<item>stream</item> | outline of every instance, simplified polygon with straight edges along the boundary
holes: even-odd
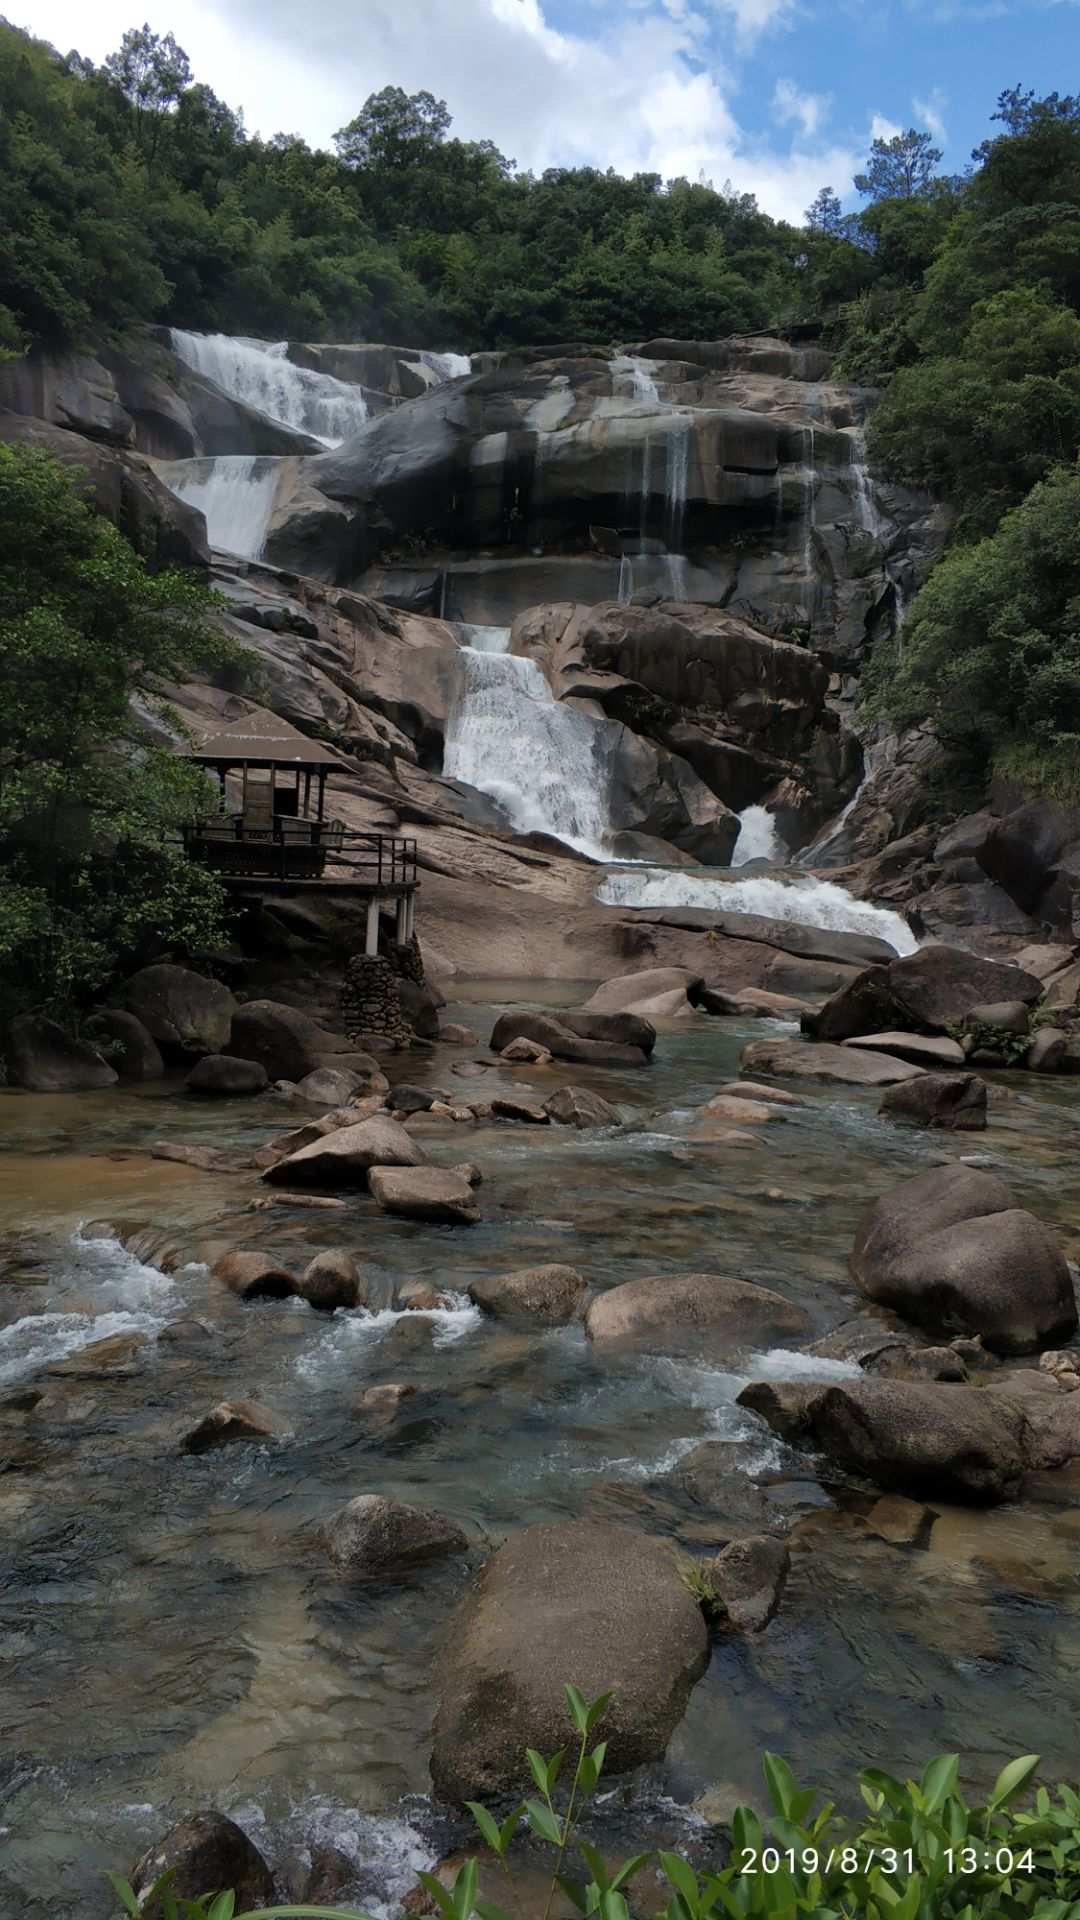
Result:
[[[1080,1491],[1063,1473],[1056,1504],[947,1512],[925,1551],[886,1545],[859,1521],[872,1499],[818,1484],[809,1466],[733,1403],[747,1376],[802,1377],[838,1369],[800,1353],[732,1354],[728,1367],[597,1353],[577,1327],[525,1333],[480,1316],[464,1295],[473,1276],[546,1261],[571,1262],[598,1288],[642,1274],[716,1268],[772,1287],[805,1306],[819,1335],[854,1311],[846,1257],[863,1204],[907,1174],[957,1155],[995,1169],[1077,1252],[1068,1203],[1080,1171],[1075,1132],[1080,1086],[1013,1075],[987,1135],[942,1140],[879,1120],[875,1093],[799,1084],[804,1103],[741,1149],[691,1140],[695,1111],[735,1069],[743,1043],[777,1025],[695,1017],[665,1027],[649,1070],[516,1069],[484,1052],[489,1029],[505,1004],[581,1004],[589,984],[477,983],[443,1017],[472,1024],[482,1043],[390,1060],[393,1076],[479,1096],[587,1084],[616,1104],[624,1124],[606,1132],[423,1123],[417,1135],[435,1162],[480,1165],[482,1224],[467,1232],[393,1220],[361,1196],[343,1212],[249,1211],[256,1175],[208,1175],[147,1157],[158,1138],[247,1147],[292,1123],[293,1110],[267,1100],[198,1104],[171,1082],[81,1097],[0,1094],[6,1152],[0,1164],[0,1373],[7,1472],[0,1479],[0,1912],[28,1920],[102,1920],[112,1909],[96,1870],[126,1866],[183,1810],[212,1803],[233,1814],[276,1862],[295,1845],[329,1839],[356,1861],[356,1898],[383,1915],[449,1840],[448,1820],[428,1803],[426,1766],[440,1633],[486,1546],[525,1522],[584,1514],[647,1525],[699,1553],[715,1545],[717,1522],[669,1477],[703,1439],[735,1441],[735,1472],[775,1479],[794,1526],[792,1578],[767,1635],[719,1641],[664,1763],[619,1786],[610,1813],[694,1825],[734,1796],[759,1797],[760,1750],[781,1749],[802,1778],[840,1788],[859,1764],[886,1760],[901,1775],[941,1749],[960,1749],[975,1787],[1018,1751],[1041,1751],[1048,1777],[1072,1772],[1080,1683]],[[319,1316],[297,1301],[241,1305],[195,1262],[165,1277],[103,1238],[101,1220],[151,1225],[173,1243],[262,1244],[295,1268],[322,1246],[347,1245],[374,1277],[375,1311]],[[355,1493],[375,1490],[446,1510],[468,1526],[477,1550],[396,1588],[353,1587],[333,1573],[311,1530]],[[291,1428],[291,1438],[186,1458],[178,1439],[218,1398],[251,1394]],[[421,1391],[387,1426],[357,1411],[360,1392],[381,1379],[414,1383]],[[454,1304],[430,1317],[393,1311],[394,1285],[420,1275],[453,1292]],[[129,1365],[103,1375],[79,1352],[110,1333],[145,1336]],[[33,1416],[10,1412],[12,1396],[32,1386],[47,1396]],[[485,1071],[463,1081],[453,1068],[475,1059]]]

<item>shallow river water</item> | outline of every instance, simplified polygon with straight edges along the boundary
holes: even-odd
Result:
[[[794,1352],[702,1354],[691,1360],[601,1356],[576,1328],[525,1334],[480,1316],[464,1296],[472,1276],[545,1261],[573,1263],[598,1288],[647,1273],[712,1270],[758,1281],[801,1303],[822,1335],[856,1310],[845,1262],[860,1208],[903,1175],[958,1155],[995,1168],[1077,1255],[1078,1083],[1007,1076],[987,1134],[948,1138],[899,1129],[877,1117],[875,1093],[797,1083],[805,1103],[744,1148],[693,1141],[694,1112],[736,1068],[742,1045],[777,1026],[695,1018],[664,1030],[648,1070],[512,1069],[476,1047],[393,1058],[391,1076],[477,1096],[584,1083],[615,1102],[625,1122],[616,1132],[424,1123],[417,1135],[435,1162],[479,1164],[483,1224],[470,1230],[413,1225],[379,1214],[364,1196],[343,1211],[251,1210],[256,1175],[208,1175],[148,1158],[157,1138],[251,1147],[297,1119],[276,1101],[196,1103],[170,1085],[64,1098],[0,1093],[0,1917],[92,1920],[111,1911],[97,1872],[127,1866],[180,1810],[215,1803],[238,1818],[275,1860],[300,1843],[329,1838],[357,1860],[357,1895],[384,1912],[448,1839],[448,1823],[426,1802],[428,1739],[440,1638],[484,1547],[526,1521],[586,1514],[659,1528],[696,1553],[716,1545],[719,1520],[669,1476],[707,1438],[739,1442],[733,1474],[765,1477],[792,1513],[794,1566],[781,1612],[762,1637],[718,1642],[665,1763],[619,1789],[615,1801],[694,1820],[758,1791],[760,1750],[783,1750],[801,1777],[838,1790],[860,1763],[915,1768],[940,1749],[962,1749],[971,1785],[990,1777],[1008,1754],[1041,1751],[1048,1776],[1073,1773],[1080,1694],[1080,1484],[1063,1476],[1052,1501],[985,1514],[946,1512],[920,1548],[890,1546],[865,1527],[866,1495],[829,1485],[733,1403],[746,1378],[828,1367]],[[476,1552],[403,1586],[363,1590],[333,1574],[313,1531],[343,1501],[368,1490],[394,1494],[456,1514],[476,1537]],[[347,1245],[373,1274],[381,1311],[321,1317],[298,1302],[242,1304],[213,1283],[198,1256],[223,1244],[266,1246],[295,1267],[321,1246]],[[178,1438],[218,1399],[246,1395],[267,1404],[290,1437],[188,1458]],[[105,1238],[100,1222],[148,1225],[195,1258],[166,1277]],[[532,990],[488,984],[445,1013],[487,1035],[502,1004],[545,998],[579,1003],[585,989]],[[419,1275],[455,1292],[461,1304],[424,1319],[390,1309],[395,1284]],[[357,1410],[364,1387],[393,1379],[423,1390],[388,1424]],[[148,1336],[121,1368],[103,1374],[78,1356],[91,1341],[126,1332]],[[485,1059],[484,1077],[459,1078],[454,1064]]]

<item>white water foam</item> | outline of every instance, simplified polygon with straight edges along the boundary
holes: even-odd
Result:
[[[323,1794],[296,1803],[282,1820],[270,1820],[257,1802],[231,1808],[230,1815],[269,1859],[277,1864],[298,1851],[309,1859],[313,1848],[330,1847],[344,1856],[355,1868],[354,1892],[349,1897],[361,1900],[370,1920],[396,1920],[406,1896],[415,1888],[419,1871],[433,1869],[437,1858],[428,1839],[405,1816],[367,1814]]]
[[[635,869],[608,872],[596,895],[602,904],[632,907],[690,907],[761,916],[803,926],[877,936],[891,945],[899,955],[914,952],[919,944],[906,921],[896,912],[860,901],[839,884],[809,878],[781,879],[764,875],[739,881],[713,879],[700,871]]]
[[[774,816],[763,806],[754,805],[744,809],[740,816],[740,834],[732,855],[732,866],[739,867],[760,859],[777,865],[786,859],[787,852],[778,830]]]
[[[172,329],[172,348],[180,359],[232,397],[281,424],[318,439],[328,448],[337,446],[366,423],[369,411],[362,387],[296,365],[288,359],[288,341],[271,342],[219,334],[201,334]]]
[[[328,1364],[336,1358],[347,1358],[350,1370],[354,1367],[356,1347],[375,1346],[399,1321],[423,1319],[433,1324],[433,1346],[440,1348],[451,1346],[480,1329],[484,1323],[484,1314],[464,1295],[445,1288],[440,1289],[452,1303],[450,1307],[435,1309],[384,1309],[372,1312],[364,1310],[335,1313],[330,1327],[314,1346],[298,1358],[295,1371],[302,1378],[315,1385],[326,1383]]]
[[[439,353],[421,350],[420,358],[423,364],[438,375],[440,381],[444,383],[470,376],[472,369],[471,357],[460,353],[448,352]]]
[[[171,1280],[154,1268],[142,1264],[113,1240],[85,1238],[80,1231],[71,1238],[71,1260],[79,1280],[93,1287],[96,1303],[108,1310],[95,1314],[54,1310],[21,1318],[0,1330],[0,1384],[7,1385],[67,1357],[90,1344],[119,1334],[140,1333],[153,1337],[177,1311],[179,1296]]]
[[[280,464],[277,457],[238,455],[196,458],[182,461],[157,463],[158,474],[176,496],[203,513],[207,526],[207,538],[211,547],[241,558],[257,559],[261,556],[273,510]]]
[[[643,403],[659,403],[660,396],[655,376],[656,361],[637,356],[614,355],[611,362],[614,390],[616,394]]]
[[[597,859],[604,859],[610,828],[606,799],[609,782],[605,730],[590,714],[556,700],[541,669],[534,661],[509,654],[510,629],[473,630],[473,644],[460,650],[461,684],[447,723],[442,776],[485,792],[503,807],[517,833],[544,832]]]

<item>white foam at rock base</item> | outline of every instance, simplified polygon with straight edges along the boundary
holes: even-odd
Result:
[[[634,869],[608,872],[597,892],[597,900],[606,905],[649,908],[686,907],[757,916],[828,931],[849,932],[879,937],[901,955],[914,952],[919,944],[906,921],[896,912],[861,901],[837,883],[808,878],[783,879],[764,875],[739,881],[715,879],[699,871]]]
[[[446,1308],[359,1310],[340,1311],[334,1314],[330,1327],[313,1348],[298,1358],[295,1369],[298,1375],[313,1384],[326,1384],[328,1362],[348,1355],[350,1368],[354,1365],[356,1344],[374,1346],[401,1320],[427,1320],[433,1325],[433,1345],[437,1348],[450,1346],[474,1333],[484,1324],[484,1314],[463,1294],[442,1287],[441,1292],[452,1304]]]
[[[94,1292],[95,1302],[108,1310],[96,1314],[55,1310],[25,1316],[0,1330],[0,1384],[9,1385],[96,1342],[116,1335],[140,1333],[153,1337],[178,1310],[178,1291],[167,1277],[131,1256],[117,1241],[84,1237],[81,1231],[71,1237],[72,1259],[77,1279]]]
[[[174,329],[171,335],[174,352],[183,362],[237,401],[284,425],[321,441],[328,448],[336,447],[367,423],[367,403],[361,387],[297,365],[288,360],[288,341],[272,342],[220,334],[197,334]]]
[[[739,867],[755,860],[763,860],[775,864],[783,862],[787,852],[778,830],[774,816],[763,806],[755,805],[745,808],[739,816],[740,834],[732,855],[732,866]]]

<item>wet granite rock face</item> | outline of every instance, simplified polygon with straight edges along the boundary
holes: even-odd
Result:
[[[803,1029],[820,1042],[838,1042],[891,1027],[918,1033],[941,1032],[967,1018],[981,1003],[1010,1001],[1033,1007],[1043,994],[1042,982],[1018,967],[978,957],[961,948],[940,944],[927,944],[914,953],[868,970],[832,996],[820,1010],[803,1016]]]
[[[404,1576],[435,1561],[465,1551],[469,1544],[465,1531],[449,1517],[429,1509],[412,1506],[377,1494],[360,1495],[326,1522],[322,1532],[323,1543],[333,1563],[348,1575],[369,1580],[390,1580]]]
[[[917,1079],[886,1089],[879,1111],[885,1116],[909,1121],[916,1125],[949,1131],[983,1131],[987,1125],[987,1084],[975,1073],[944,1074],[928,1072]]]
[[[373,1168],[421,1167],[427,1159],[422,1150],[401,1125],[380,1113],[355,1125],[338,1128],[315,1139],[265,1169],[263,1177],[268,1183],[292,1187],[341,1188],[366,1186]]]
[[[180,1820],[138,1861],[130,1878],[145,1920],[163,1920],[160,1900],[151,1905],[146,1896],[163,1873],[171,1872],[170,1889],[177,1898],[197,1899],[209,1891],[227,1889],[235,1890],[238,1912],[269,1906],[274,1897],[274,1879],[265,1860],[243,1830],[220,1812],[210,1810],[193,1813]]]
[[[590,1303],[584,1320],[587,1337],[595,1343],[646,1347],[651,1351],[667,1353],[721,1349],[728,1353],[747,1348],[779,1344],[805,1336],[808,1322],[804,1311],[775,1292],[738,1279],[715,1274],[642,1276],[598,1294]]]
[[[486,1275],[470,1283],[469,1294],[474,1303],[499,1318],[518,1319],[540,1324],[555,1325],[571,1321],[579,1315],[587,1289],[584,1277],[571,1266],[548,1264],[495,1275]]]
[[[37,1015],[21,1015],[12,1021],[6,1036],[5,1053],[8,1071],[12,1083],[29,1091],[46,1093],[96,1090],[115,1085],[119,1076],[98,1051],[87,1042],[71,1038],[58,1023]]]
[[[185,1085],[189,1093],[207,1098],[250,1097],[265,1091],[269,1084],[265,1068],[255,1061],[245,1060],[224,1054],[210,1054],[199,1061],[187,1078]]]
[[[196,1059],[211,1054],[223,1054],[229,1051],[230,1030],[238,1002],[224,984],[174,964],[162,963],[143,968],[126,983],[125,998],[128,1011],[137,1016],[167,1057]],[[234,1047],[232,1052],[253,1058]]]
[[[566,1740],[565,1678],[570,1673],[587,1698],[615,1688],[602,1730],[608,1743],[605,1772],[616,1775],[662,1757],[707,1659],[708,1637],[701,1611],[685,1588],[667,1542],[611,1524],[578,1521],[522,1528],[492,1556],[466,1595],[449,1627],[439,1674],[439,1694],[430,1767],[436,1794],[454,1804],[516,1790],[526,1783],[525,1746],[550,1754]]]

